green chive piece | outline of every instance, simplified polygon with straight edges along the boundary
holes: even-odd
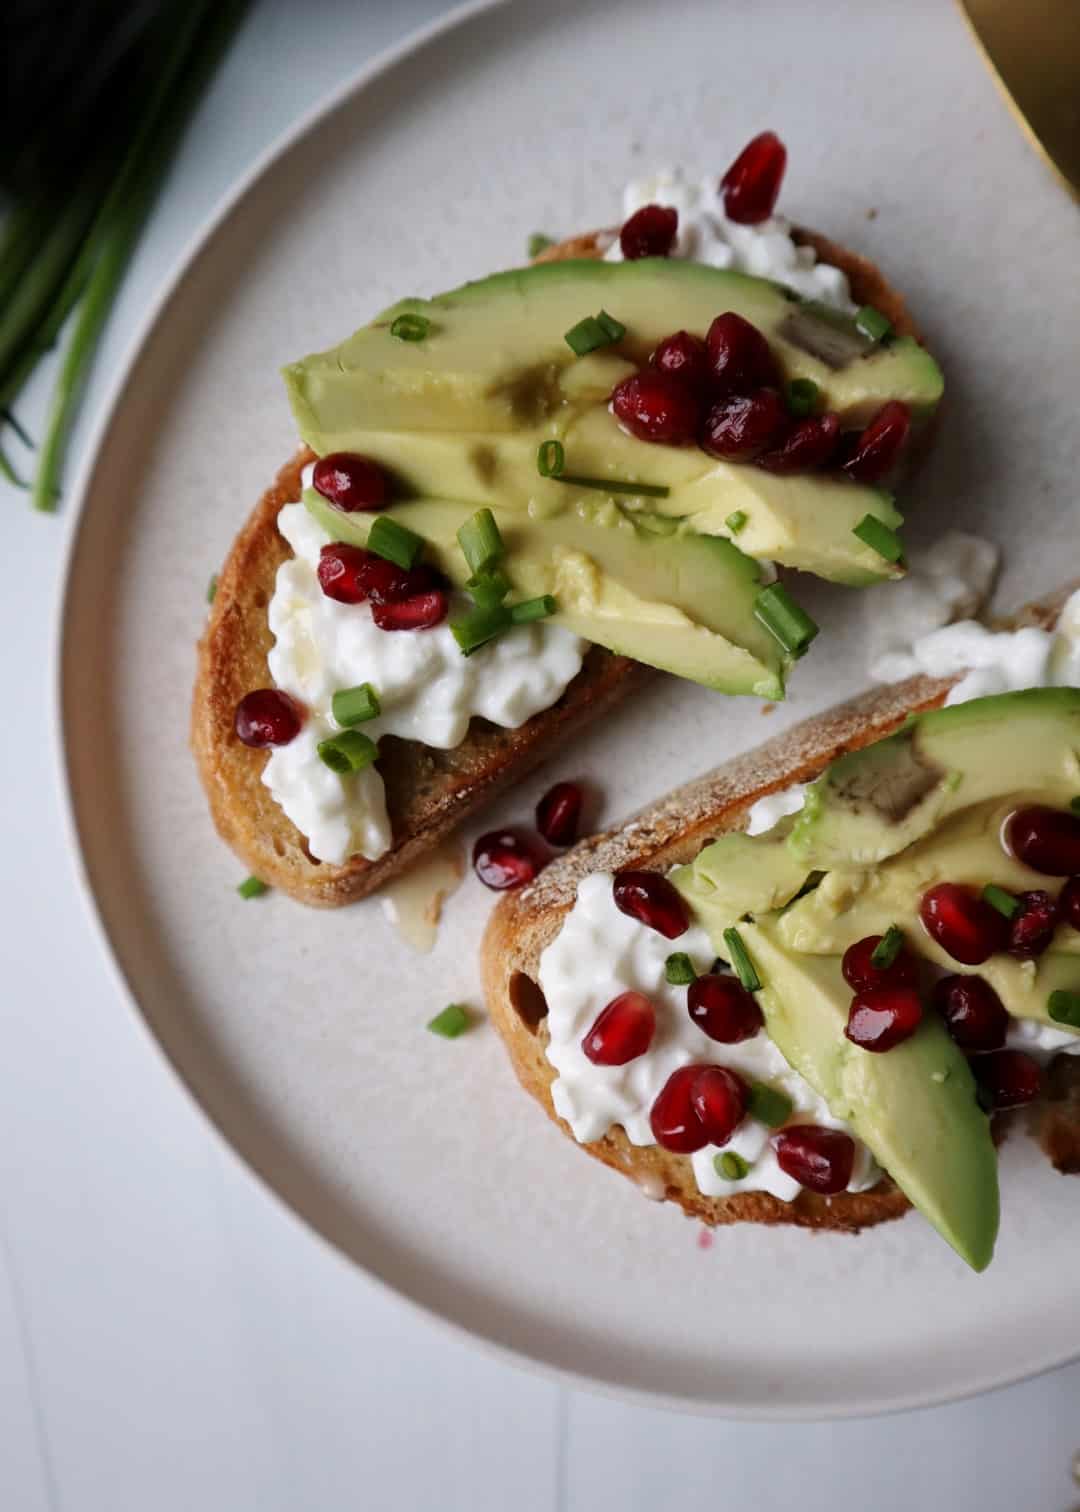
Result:
[[[795,417],[803,418],[811,415],[816,408],[819,394],[818,385],[808,378],[793,379],[787,389],[787,400],[789,412]]]
[[[386,515],[380,515],[371,526],[366,543],[368,549],[405,570],[411,569],[422,551],[424,543],[422,538],[412,530]]]
[[[887,970],[894,964],[904,944],[904,936],[902,931],[897,925],[891,924],[871,954],[870,960],[873,967],[879,970]]]
[[[332,697],[331,706],[332,715],[337,724],[343,727],[350,727],[378,717],[381,711],[380,701],[374,688],[370,683],[366,682],[353,688],[335,691]]]
[[[1080,1029],[1080,992],[1073,992],[1065,990],[1054,990],[1048,997],[1048,1011],[1050,1018],[1056,1022]]]
[[[561,442],[553,438],[541,443],[538,449],[537,460],[538,470],[541,476],[549,478],[558,478],[563,472],[565,465],[565,451]]]
[[[550,439],[541,443],[536,457],[540,476],[571,485],[616,494],[621,493],[646,497],[667,498],[671,490],[665,485],[656,485],[626,480],[608,479],[565,473],[565,451],[562,443],[555,439]]]
[[[218,574],[212,574],[208,582],[206,593],[206,601],[208,605],[212,605],[216,596],[218,585]]]
[[[252,875],[239,884],[236,889],[241,898],[250,899],[261,896],[270,890],[269,885],[256,876]]]
[[[490,508],[482,508],[457,530],[457,539],[472,574],[479,574],[499,559],[504,553],[504,546],[498,526]]]
[[[723,938],[729,953],[730,963],[742,985],[747,991],[754,992],[760,990],[762,983],[737,929],[733,927],[724,930]]]
[[[779,1128],[792,1116],[793,1103],[787,1095],[763,1083],[753,1083],[750,1088],[747,1101],[747,1110],[750,1115],[770,1128]]]
[[[346,776],[359,771],[370,765],[377,759],[378,749],[374,741],[366,735],[356,730],[348,729],[339,734],[319,742],[316,749],[320,759],[336,774]]]
[[[753,605],[755,616],[777,639],[785,651],[797,659],[803,655],[819,632],[819,626],[793,599],[781,583],[773,583],[758,594]]]
[[[1080,795],[1070,800],[1070,809],[1073,813],[1080,814]]]
[[[598,315],[585,317],[565,333],[564,339],[577,356],[583,356],[605,346],[622,340],[626,333],[626,326],[602,309]]]
[[[982,899],[1007,919],[1013,919],[1020,911],[1022,906],[1019,900],[1007,891],[995,885],[991,884],[984,887],[982,894]]]
[[[453,1002],[435,1016],[426,1026],[429,1031],[444,1038],[455,1039],[468,1030],[471,1022],[468,1011],[464,1005]]]
[[[886,316],[872,306],[867,305],[859,309],[854,317],[856,328],[871,341],[879,342],[892,332],[892,325]]]
[[[596,318],[608,334],[611,341],[616,342],[622,340],[627,330],[626,326],[602,308]]]
[[[545,233],[535,232],[529,236],[527,243],[527,254],[530,260],[534,259],[547,249],[555,244],[555,239]]]
[[[430,330],[430,321],[426,318],[416,314],[404,313],[396,318],[391,325],[390,330],[391,336],[404,341],[417,342],[426,338]]]
[[[690,957],[686,952],[674,952],[667,957],[665,963],[665,979],[669,985],[690,985],[696,978],[696,973]]]
[[[750,1169],[749,1163],[734,1151],[725,1151],[714,1156],[713,1160],[714,1168],[718,1175],[729,1181],[738,1181],[744,1179]]]
[[[747,521],[748,517],[747,513],[742,510],[736,510],[726,517],[725,523],[733,535],[739,533],[744,527]]]
[[[548,617],[556,613],[557,605],[555,598],[550,595],[545,595],[532,599],[510,606],[509,612],[511,620],[514,624],[528,624]]]
[[[469,656],[509,628],[511,621],[510,612],[500,602],[492,606],[485,607],[479,606],[460,618],[450,622],[450,629],[463,655]]]
[[[509,580],[503,572],[497,568],[488,568],[467,579],[466,586],[472,595],[478,607],[489,609],[493,609],[501,605],[511,587]]]
[[[896,562],[903,557],[903,544],[899,535],[875,516],[868,513],[853,530],[853,534],[887,561]]]

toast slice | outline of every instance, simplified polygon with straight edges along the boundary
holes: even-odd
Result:
[[[710,840],[725,832],[742,828],[750,806],[766,794],[811,780],[843,753],[871,744],[896,730],[909,716],[941,705],[955,680],[918,677],[871,691],[807,721],[660,800],[621,827],[584,840],[545,869],[530,887],[502,898],[489,923],[482,946],[481,967],[486,1003],[521,1084],[571,1140],[574,1134],[555,1111],[550,1091],[556,1075],[547,1057],[546,1005],[537,978],[541,954],[557,934],[575,899],[579,882],[591,872],[667,868],[692,861]],[[695,1183],[690,1159],[656,1146],[635,1146],[616,1125],[600,1140],[581,1147],[589,1154],[638,1183],[646,1193],[677,1202],[687,1214],[713,1226],[743,1221],[852,1231],[901,1216],[911,1204],[887,1176],[869,1191],[825,1197],[804,1189],[791,1204],[763,1192],[745,1192],[722,1198],[704,1197]],[[1080,1171],[1080,1057],[1059,1056],[1054,1062],[1040,1116],[1042,1145],[1059,1171]],[[1068,595],[1079,585],[1073,584],[1017,614],[1008,624],[1052,627]]]
[[[555,705],[511,731],[474,719],[464,742],[452,751],[438,750],[386,737],[378,765],[384,779],[393,837],[392,849],[374,862],[357,856],[338,866],[313,860],[302,836],[260,781],[267,753],[246,748],[233,733],[235,705],[244,694],[271,681],[266,658],[272,643],[266,615],[278,567],[291,553],[275,525],[280,507],[301,498],[300,471],[315,458],[305,447],[283,466],[241,530],[222,569],[206,629],[199,645],[191,724],[192,746],[217,830],[255,876],[306,904],[331,907],[362,899],[419,859],[488,799],[563,748],[569,737],[656,675],[652,669],[593,646],[581,670]],[[815,233],[800,229],[795,236],[847,273],[856,302],[880,308],[900,335],[917,335],[903,300],[875,265]],[[608,230],[571,238],[547,249],[539,260],[601,257],[617,233]]]

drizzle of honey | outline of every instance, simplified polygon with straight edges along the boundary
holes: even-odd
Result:
[[[464,858],[459,843],[451,839],[443,843],[431,854],[383,889],[381,893],[381,905],[384,913],[407,944],[420,953],[429,953],[434,945],[444,902],[460,885],[464,872]]]

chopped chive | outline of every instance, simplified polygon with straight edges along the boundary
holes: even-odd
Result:
[[[565,451],[561,442],[554,438],[542,442],[538,448],[537,461],[538,470],[541,476],[549,478],[558,478],[563,472],[565,465]]]
[[[726,517],[725,523],[733,535],[739,533],[744,527],[747,521],[748,517],[747,513],[742,510],[736,510]]]
[[[1080,814],[1080,796],[1070,799],[1070,810],[1076,814]]]
[[[429,334],[430,322],[427,318],[416,314],[405,313],[397,317],[391,324],[390,331],[391,336],[404,341],[413,342],[421,341]]]
[[[684,952],[676,952],[671,954],[666,958],[664,971],[667,983],[671,985],[689,985],[697,978],[690,956]]]
[[[624,480],[606,479],[565,473],[565,452],[561,442],[553,438],[541,443],[537,456],[538,471],[542,477],[575,486],[599,490],[613,494],[622,493],[647,497],[667,498],[671,490],[665,485],[656,485]]]
[[[407,571],[414,566],[424,544],[423,539],[412,530],[386,515],[380,515],[373,523],[369,532],[366,545],[369,550]]]
[[[577,356],[583,356],[605,346],[622,340],[626,333],[626,326],[602,309],[598,315],[585,317],[565,333],[564,339]]]
[[[381,711],[381,705],[376,691],[368,681],[358,686],[334,692],[331,703],[331,709],[334,720],[342,727],[349,727],[378,717]]]
[[[730,963],[741,984],[747,991],[754,992],[760,990],[762,983],[737,929],[732,927],[723,931],[723,939],[728,949]]]
[[[734,1151],[725,1151],[714,1156],[713,1160],[714,1168],[718,1175],[730,1181],[738,1181],[744,1179],[750,1168],[749,1163]]]
[[[763,1083],[753,1083],[750,1088],[747,1100],[747,1111],[754,1118],[771,1128],[780,1127],[789,1119],[793,1110],[793,1103],[787,1095]]]
[[[426,1026],[429,1031],[444,1038],[455,1039],[464,1033],[470,1026],[470,1015],[462,1004],[452,1003],[435,1016]]]
[[[904,936],[902,930],[893,923],[888,928],[871,954],[870,960],[873,967],[883,971],[889,969],[895,962],[904,944]]]
[[[892,330],[891,323],[885,315],[872,306],[866,305],[859,309],[854,318],[856,328],[871,341],[880,343]]]
[[[547,249],[555,244],[554,239],[545,233],[535,232],[530,235],[527,242],[527,254],[530,260],[534,259]]]
[[[786,652],[798,659],[804,654],[819,631],[818,625],[793,599],[781,583],[773,583],[759,593],[754,602],[754,614],[779,642]]]
[[[791,381],[787,389],[787,400],[789,412],[795,417],[803,418],[811,415],[816,407],[819,394],[818,385],[810,379],[799,378]]]
[[[317,754],[324,764],[338,775],[345,776],[359,771],[370,765],[377,759],[378,749],[374,741],[359,731],[349,729],[317,743]]]
[[[501,604],[478,606],[460,618],[450,622],[450,629],[463,655],[469,656],[507,629],[512,622],[509,611]]]
[[[497,568],[490,568],[469,578],[466,585],[478,607],[492,609],[500,606],[511,588],[510,580]]]
[[[250,876],[237,886],[236,892],[244,899],[251,899],[261,896],[270,890],[270,886],[256,876]]]
[[[1007,919],[1013,919],[1020,911],[1022,906],[1019,900],[1007,891],[995,885],[991,884],[984,887],[982,894],[982,899]]]
[[[1075,1028],[1080,1028],[1080,992],[1073,992],[1059,989],[1050,993],[1048,1001],[1048,1011],[1050,1018],[1056,1022],[1068,1025]]]
[[[606,330],[610,338],[614,342],[620,341],[626,334],[627,327],[606,311],[601,309],[596,317],[601,326]]]
[[[483,508],[477,512],[457,530],[457,539],[472,574],[481,573],[503,555],[504,547],[497,523],[490,508]]]
[[[509,611],[511,621],[515,624],[525,624],[534,622],[550,616],[556,612],[557,606],[555,598],[549,594],[511,605]]]
[[[209,579],[206,592],[206,603],[212,605],[216,596],[218,585],[218,574],[212,574]]]
[[[853,530],[853,534],[887,561],[896,562],[903,557],[903,544],[899,535],[875,516],[868,513]]]

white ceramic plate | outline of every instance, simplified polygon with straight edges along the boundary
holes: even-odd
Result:
[[[1005,1220],[998,1258],[987,1276],[972,1277],[916,1216],[852,1239],[741,1227],[700,1248],[695,1227],[578,1153],[518,1090],[489,1028],[451,1045],[423,1032],[426,1019],[449,999],[477,1000],[476,950],[490,898],[472,881],[454,898],[433,956],[411,955],[372,904],[321,914],[274,896],[246,905],[233,892],[241,868],[214,837],[186,746],[187,704],[207,576],[294,439],[277,367],[340,337],[398,295],[436,290],[522,259],[526,235],[611,222],[625,178],[676,160],[719,172],[753,131],[774,126],[792,149],[785,209],[880,259],[905,287],[951,378],[947,429],[925,485],[916,536],[952,521],[1010,536],[1007,601],[1074,575],[1075,395],[1079,390],[1075,211],[1033,158],[997,99],[959,20],[934,0],[896,11],[850,3],[594,3],[476,9],[370,72],[284,145],[230,204],[177,277],[128,373],[88,475],[71,560],[60,660],[65,755],[84,864],[111,948],[146,1020],[209,1116],[281,1197],[359,1264],[429,1310],[503,1349],[615,1389],[737,1414],[849,1414],[927,1402],[1014,1379],[1080,1349],[1080,1201],[1021,1138],[1004,1151]],[[668,681],[580,742],[556,770],[601,781],[609,819],[860,684],[866,598],[823,590],[809,595],[827,628],[788,705],[765,723],[758,708]],[[490,817],[524,816],[554,770],[540,775]]]

